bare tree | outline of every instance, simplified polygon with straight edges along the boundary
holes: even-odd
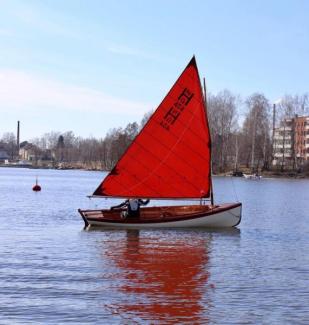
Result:
[[[140,129],[144,127],[145,123],[146,124],[153,113],[154,111],[152,110],[148,112],[144,114],[144,115],[140,123]]]
[[[270,105],[268,99],[264,95],[259,93],[256,93],[247,98],[246,103],[245,101],[248,110],[247,115],[245,119],[243,127],[243,131],[247,140],[246,147],[242,149],[250,153],[250,166],[253,173],[256,169],[258,170],[261,164],[264,168],[268,168],[271,153],[270,144],[270,117],[269,113],[270,109]],[[247,163],[249,157],[247,155]]]
[[[213,170],[215,171],[223,172],[234,163],[235,159],[236,150],[233,132],[235,132],[237,125],[237,105],[239,102],[239,98],[227,90],[225,90],[215,95],[209,94],[207,101],[208,115],[210,128],[212,139],[212,148]]]
[[[15,134],[11,132],[7,132],[3,134],[1,141],[4,145],[4,149],[5,149],[12,160],[16,158],[14,157],[18,157],[18,155],[17,140]]]
[[[292,118],[296,115],[304,115],[309,114],[309,93],[304,93],[306,94],[298,95],[286,95],[282,98],[277,106],[277,113],[279,118],[281,119],[288,118]]]

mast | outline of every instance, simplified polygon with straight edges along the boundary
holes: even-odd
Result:
[[[252,135],[251,152],[251,171],[253,174],[254,170],[255,152],[255,146],[256,128],[256,124],[255,126],[257,115],[256,109],[254,106],[254,118],[252,124],[253,130]]]
[[[210,142],[210,193],[211,205],[214,205],[213,185],[212,184],[212,162],[211,145],[211,140]],[[207,106],[206,87],[206,83],[205,78],[204,76],[203,81],[204,95],[205,109]],[[209,135],[210,133],[210,128],[209,130]],[[209,138],[211,139],[211,137]]]
[[[273,114],[272,129],[272,154],[274,157],[274,142],[275,136],[274,138],[275,133],[275,129],[276,113],[276,105],[274,102],[273,107]]]

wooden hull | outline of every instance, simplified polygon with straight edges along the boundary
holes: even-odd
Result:
[[[140,215],[139,217],[128,217],[122,220],[121,213],[125,210],[120,209],[114,210],[105,209],[101,210],[78,210],[82,217],[85,223],[85,227],[92,226],[122,228],[163,228],[186,227],[207,227],[211,228],[226,227],[233,227],[238,225],[241,220],[241,203],[236,203],[234,204],[225,204],[212,206],[208,205],[167,206],[153,207],[147,207],[141,208]]]

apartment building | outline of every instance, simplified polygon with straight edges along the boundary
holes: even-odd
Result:
[[[286,119],[281,122],[279,127],[274,129],[273,144],[273,160],[272,162],[273,166],[290,167],[297,168],[308,162],[309,162],[309,116],[296,116],[293,118]]]

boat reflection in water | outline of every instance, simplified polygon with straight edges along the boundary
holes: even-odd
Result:
[[[125,321],[138,322],[142,321],[152,323],[184,323],[207,323],[207,311],[209,304],[209,295],[214,289],[214,285],[208,283],[209,275],[208,266],[212,234],[202,231],[163,231],[151,231],[127,230],[126,237],[121,240],[112,240],[104,243],[104,259],[108,259],[116,271],[113,273],[114,281],[111,291],[117,290],[113,294],[108,308],[113,310],[113,314],[119,316]]]

